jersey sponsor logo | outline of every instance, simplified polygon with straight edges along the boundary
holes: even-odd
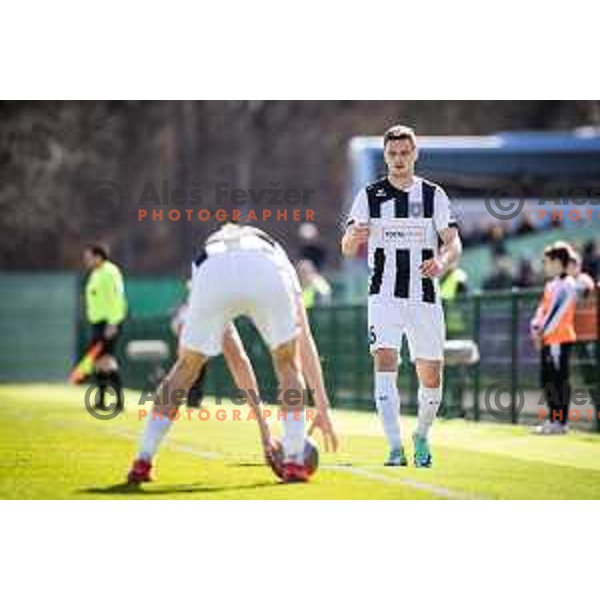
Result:
[[[379,237],[379,241],[385,244],[388,243],[419,244],[424,244],[426,240],[426,230],[424,226],[414,225],[385,225],[380,228]]]

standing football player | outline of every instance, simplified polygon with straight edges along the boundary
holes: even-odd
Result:
[[[447,195],[440,186],[416,176],[414,171],[418,153],[416,137],[412,128],[396,125],[384,134],[384,158],[388,172],[386,177],[369,185],[358,193],[351,209],[342,243],[342,251],[345,256],[354,257],[362,244],[367,243],[370,274],[368,309],[369,342],[374,361],[375,402],[390,449],[385,466],[403,466],[407,464],[400,427],[400,396],[397,384],[399,356],[402,340],[406,336],[412,359],[415,363],[419,382],[418,399],[418,424],[413,436],[415,467],[431,467],[432,457],[429,442],[429,433],[442,399],[442,376],[445,328],[438,278],[457,263],[462,251],[458,230]]]
[[[239,315],[250,317],[270,349],[274,367],[282,393],[282,407],[286,414],[283,425],[283,441],[284,461],[280,474],[286,482],[308,481],[309,471],[304,461],[305,427],[303,404],[307,388],[301,366],[300,356],[304,357],[303,347],[311,340],[303,339],[301,333],[304,315],[297,310],[297,279],[285,251],[275,240],[257,228],[227,224],[207,239],[205,248],[195,260],[188,314],[183,328],[178,359],[156,392],[153,414],[149,415],[141,442],[139,454],[127,476],[130,483],[149,481],[153,458],[172,423],[170,417],[180,404],[179,391],[186,393],[207,361],[222,352],[224,332],[228,324]],[[337,446],[325,396],[315,392],[317,415],[313,424],[322,431],[327,445]]]

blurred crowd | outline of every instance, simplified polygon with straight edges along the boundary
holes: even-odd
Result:
[[[491,245],[491,249],[493,256],[493,270],[484,281],[482,286],[483,290],[497,290],[510,289],[514,287],[521,288],[541,287],[544,282],[544,276],[541,260],[537,257],[525,254],[516,259],[509,255],[503,245],[501,244]],[[580,271],[590,276],[594,281],[598,281],[600,277],[600,253],[596,239],[591,239],[582,244],[573,244],[572,249]]]
[[[506,253],[505,241],[510,238],[516,238],[525,236],[532,233],[550,229],[559,229],[563,226],[563,222],[558,220],[549,220],[542,223],[536,223],[529,211],[524,211],[520,217],[519,224],[515,227],[511,228],[508,221],[500,222],[496,221],[492,223],[487,220],[481,220],[480,222],[471,224],[466,223],[461,228],[461,239],[465,248],[471,247],[483,244],[489,244],[496,254]]]
[[[470,227],[461,228],[461,238],[465,248],[483,245],[488,247],[492,255],[493,268],[481,286],[485,290],[499,290],[516,288],[529,288],[543,286],[544,278],[541,260],[536,256],[525,253],[516,258],[508,252],[507,241],[512,239],[521,238],[543,230],[562,228],[562,221],[549,221],[542,225],[535,223],[530,213],[526,211],[522,214],[519,224],[515,227],[511,228],[507,222],[501,223],[481,222]],[[572,248],[578,258],[581,272],[586,273],[595,281],[600,280],[600,250],[595,239],[591,238],[582,244],[573,244]]]

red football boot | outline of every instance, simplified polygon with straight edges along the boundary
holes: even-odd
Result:
[[[302,482],[307,482],[310,477],[309,472],[306,466],[292,462],[287,462],[283,464],[282,475],[283,480],[287,483]]]
[[[128,484],[138,484],[152,481],[150,474],[152,466],[151,462],[140,458],[135,460],[128,474],[127,478]]]

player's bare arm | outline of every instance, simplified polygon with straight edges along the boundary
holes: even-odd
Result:
[[[354,223],[349,226],[344,235],[341,242],[342,254],[347,257],[354,257],[363,244],[367,243],[369,236],[369,225],[362,223]]]
[[[297,309],[301,328],[299,345],[303,371],[308,387],[314,391],[314,397],[317,413],[309,428],[308,432],[309,436],[315,428],[319,428],[323,436],[326,451],[337,451],[338,441],[329,413],[329,401],[325,385],[318,351],[311,330],[306,309],[302,301],[302,296],[297,294]]]
[[[270,451],[271,445],[271,432],[257,401],[259,393],[257,380],[250,360],[246,352],[236,327],[232,322],[226,327],[223,339],[223,353],[228,368],[238,388],[244,390],[248,396],[249,406],[256,416],[259,427],[263,448],[266,452]]]
[[[423,262],[420,269],[422,274],[427,277],[440,277],[449,269],[457,264],[462,253],[462,244],[456,227],[449,227],[440,231],[439,235],[442,241],[439,253],[437,257]]]

